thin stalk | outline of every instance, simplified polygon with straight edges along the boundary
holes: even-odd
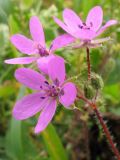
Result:
[[[103,119],[102,115],[101,114],[97,108],[95,108],[94,111],[97,117],[98,118],[101,125],[106,136],[111,147],[113,152],[118,160],[120,160],[120,154],[117,148],[116,147],[115,143],[114,143],[110,133],[106,124]]]
[[[90,57],[90,52],[88,47],[86,48],[87,58],[87,62],[88,74],[88,80],[92,79],[91,78],[91,70]]]
[[[83,96],[77,96],[78,98],[83,100],[85,102],[91,106],[95,113],[100,123],[100,124],[102,127],[107,139],[109,144],[110,144],[111,148],[117,159],[118,160],[120,160],[120,154],[117,148],[116,147],[115,143],[114,143],[110,133],[106,124],[103,119],[103,118],[101,114],[97,108],[96,104],[91,102]]]

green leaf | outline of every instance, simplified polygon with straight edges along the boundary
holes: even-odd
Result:
[[[43,137],[45,143],[49,154],[50,155],[52,160],[68,160],[67,155],[67,154],[64,149],[60,139],[56,132],[56,131],[52,124],[48,124],[50,125],[45,129],[47,130],[45,130],[41,133]]]
[[[14,160],[21,160],[25,159],[22,157],[24,157],[22,144],[22,139],[21,126],[22,122],[20,121],[18,121],[13,118],[12,117],[10,124],[10,128],[8,132],[7,131],[6,144],[6,149],[8,156]],[[24,96],[25,92],[25,87],[22,86],[20,89],[17,99],[19,99]]]

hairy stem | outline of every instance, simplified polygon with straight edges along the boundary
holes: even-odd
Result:
[[[120,154],[117,148],[116,147],[115,143],[113,141],[110,133],[105,122],[104,122],[103,118],[101,114],[98,110],[97,108],[98,107],[94,108],[94,111],[97,117],[98,118],[101,125],[106,136],[111,147],[113,152],[116,156],[117,159],[120,160]]]
[[[88,106],[91,106],[94,111],[94,112],[96,115],[99,121],[101,126],[102,126],[103,130],[103,131],[105,134],[109,144],[110,144],[111,148],[117,159],[118,160],[120,160],[120,154],[117,148],[116,147],[115,143],[114,143],[110,133],[106,124],[103,119],[102,115],[101,114],[97,108],[96,104],[94,103],[93,103],[87,99],[82,95],[83,96],[76,96],[80,99],[81,99],[88,104],[90,105]]]
[[[91,70],[90,57],[90,52],[88,47],[86,48],[87,58],[87,62],[88,74],[88,80],[92,79],[91,78]]]

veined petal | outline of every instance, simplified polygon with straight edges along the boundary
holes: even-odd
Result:
[[[101,7],[100,6],[96,6],[90,10],[87,17],[86,21],[86,25],[89,26],[91,26],[91,30],[96,31],[99,29],[102,24],[103,16],[103,12]]]
[[[63,92],[64,94],[59,97],[59,100],[61,104],[63,104],[64,107],[69,108],[70,105],[74,103],[77,93],[77,92],[76,88],[74,84],[70,82],[66,83],[63,87]]]
[[[29,64],[38,59],[34,57],[22,57],[20,58],[16,58],[5,60],[4,62],[8,64]]]
[[[82,40],[90,40],[94,38],[96,34],[97,33],[91,30],[84,29],[80,29],[78,30],[74,33],[74,37],[78,38]]]
[[[72,36],[68,34],[64,34],[62,35],[61,35],[54,39],[51,45],[50,50],[52,52],[58,49],[66,46],[71,43],[75,41],[75,38]]]
[[[43,28],[41,23],[38,18],[39,17],[34,16],[32,17],[31,18],[29,23],[30,31],[30,32],[34,41],[38,42],[43,46],[41,47],[45,47],[45,38]]]
[[[53,54],[51,54],[48,56],[40,57],[37,61],[38,69],[39,67],[40,71],[46,74],[48,74],[48,64],[51,59],[55,57]]]
[[[109,27],[118,23],[117,22],[116,20],[109,20],[105,25],[100,28],[100,29],[96,34],[96,36],[98,36],[102,33]]]
[[[44,82],[45,81],[47,80],[39,73],[31,69],[27,68],[20,68],[16,70],[15,73],[15,77],[19,82],[28,87],[35,90],[40,90],[40,87]]]
[[[43,97],[44,95],[40,93],[32,93],[34,94],[30,94],[22,98],[22,99],[17,101],[14,107],[13,112],[12,112],[15,119],[19,120],[23,120],[33,116],[34,115],[38,112],[41,111],[48,101],[48,99],[47,98],[43,99]]]
[[[56,102],[56,100],[51,100],[50,102],[46,104],[46,105],[42,111],[38,120],[38,122],[35,128],[35,133],[39,133],[45,129],[52,119],[55,113],[57,105]]]
[[[54,21],[65,31],[70,34],[71,34],[71,32],[69,28],[68,29],[67,25],[65,25],[62,21],[55,17],[54,16]]]
[[[72,31],[74,31],[79,28],[77,27],[80,25],[82,25],[82,21],[81,20],[73,10],[67,8],[65,9],[64,9],[63,13],[63,17],[65,24],[67,24],[68,27],[71,28]]]
[[[13,45],[21,52],[27,54],[34,54],[34,52],[33,41],[20,34],[17,34],[13,35],[10,39]]]
[[[59,83],[60,84],[64,82],[65,78],[65,68],[64,59],[58,56],[56,56],[50,60],[48,64],[48,74],[50,78],[53,82],[54,83],[58,82],[56,83],[58,84]]]

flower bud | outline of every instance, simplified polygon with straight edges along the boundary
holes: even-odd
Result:
[[[93,74],[91,78],[91,84],[94,89],[99,90],[97,89],[102,89],[104,85],[103,81],[101,77],[102,76],[96,75],[98,74]]]
[[[94,91],[93,87],[89,84],[85,83],[87,84],[84,84],[84,94],[86,98],[91,99],[94,97]]]

